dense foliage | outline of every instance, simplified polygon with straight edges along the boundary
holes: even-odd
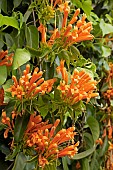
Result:
[[[113,0],[37,0],[1,0],[0,3],[0,168],[4,170],[57,170],[70,170],[96,170],[113,170],[113,59],[112,55],[113,43]]]

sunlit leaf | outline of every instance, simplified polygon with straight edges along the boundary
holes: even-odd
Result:
[[[7,77],[7,70],[6,66],[0,66],[0,85],[1,85],[6,81]]]
[[[13,67],[14,71],[16,69],[27,62],[28,61],[29,61],[31,56],[29,52],[30,51],[28,51],[25,49],[23,49],[17,48],[14,56]]]
[[[17,29],[19,29],[19,26],[18,22],[15,17],[2,16],[4,15],[0,14],[0,15],[0,27],[4,25],[11,26]]]
[[[107,57],[111,55],[111,49],[107,46],[102,46],[102,55],[103,57]]]
[[[102,32],[103,36],[110,33],[113,33],[113,26],[111,24],[105,23],[103,19],[101,19],[100,22],[100,27],[102,30]]]
[[[95,150],[95,146],[92,147],[92,148],[80,153],[76,154],[72,159],[78,160],[86,157],[92,154]]]

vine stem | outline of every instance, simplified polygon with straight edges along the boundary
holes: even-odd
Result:
[[[34,26],[36,26],[36,22],[34,10],[32,8],[33,20]],[[31,4],[32,2],[32,0],[31,0]]]

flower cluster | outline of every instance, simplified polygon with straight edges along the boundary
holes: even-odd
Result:
[[[9,91],[12,93],[12,97],[16,96],[18,99],[22,100],[23,96],[24,97],[28,99],[34,97],[39,93],[41,93],[43,96],[46,92],[50,92],[52,89],[52,87],[55,81],[56,81],[55,77],[54,79],[50,79],[46,81],[45,82],[43,77],[42,79],[42,75],[43,73],[41,70],[40,72],[38,68],[35,68],[33,73],[31,75],[30,70],[30,65],[28,65],[30,64],[26,65],[26,70],[23,71],[23,75],[22,76],[19,80],[18,82],[15,76],[12,76],[12,78],[14,82],[14,84],[10,87]]]
[[[113,143],[109,142],[109,146],[107,156],[106,166],[106,170],[112,170],[113,168]]]
[[[63,156],[67,156],[72,157],[76,154],[78,150],[77,147],[79,144],[79,142],[78,141],[75,145],[74,142],[74,137],[76,133],[75,131],[74,133],[75,128],[74,127],[70,127],[67,129],[63,129],[58,132],[55,135],[56,128],[58,125],[60,121],[59,119],[56,120],[54,124],[48,124],[48,121],[44,122],[42,122],[42,119],[40,115],[36,116],[37,115],[31,115],[24,137],[26,141],[26,145],[33,148],[36,152],[38,155],[38,160],[39,166],[43,167],[43,169],[46,164],[49,164],[49,161],[53,161],[58,158]]]
[[[8,50],[4,51],[2,51],[4,50],[0,51],[0,66],[6,65],[7,66],[11,66],[12,64],[13,58],[12,58],[14,54],[10,54],[8,57]]]
[[[108,81],[108,87],[107,91],[103,93],[103,96],[108,99],[109,99],[109,100],[113,98],[113,88],[112,84],[113,76],[113,64],[111,63],[109,63],[110,70],[109,68],[108,75],[106,81],[107,83]]]
[[[0,106],[4,104],[4,89],[2,88],[0,88]]]
[[[113,88],[110,88],[103,94],[105,98],[109,99],[113,99]]]
[[[93,35],[89,33],[92,29],[92,23],[90,22],[86,23],[85,18],[86,20],[86,16],[84,13],[82,17],[78,21],[78,16],[80,12],[80,9],[77,9],[74,14],[67,26],[67,22],[69,11],[68,2],[65,2],[63,6],[61,4],[60,11],[61,9],[64,13],[63,21],[62,22],[62,27],[60,31],[57,27],[54,31],[50,31],[52,32],[52,34],[50,38],[47,43],[50,46],[52,46],[57,38],[59,43],[62,42],[63,42],[64,47],[66,47],[78,42],[89,40],[93,39]],[[42,37],[42,42],[45,43],[46,43],[46,27],[44,25],[40,24],[40,27],[39,25],[38,29],[41,33]]]
[[[93,80],[92,79],[90,75],[84,70],[79,71],[76,69],[74,69],[74,71],[70,78],[71,79],[69,85],[68,82],[68,75],[65,67],[64,66],[64,60],[61,60],[60,64],[61,65],[57,67],[57,72],[62,74],[62,81],[60,81],[60,85],[56,88],[61,91],[61,96],[64,102],[69,103],[71,105],[75,104],[76,103],[81,100],[86,99],[88,103],[91,98],[98,96],[98,93],[93,93],[93,92],[96,88],[97,81]]]
[[[14,127],[14,122],[13,121],[16,115],[14,111],[12,113],[12,120],[8,117],[7,116],[5,111],[2,112],[2,117],[1,121],[4,125],[8,126],[7,127],[4,133],[4,138],[7,138],[8,136],[8,132],[11,131],[13,135]]]

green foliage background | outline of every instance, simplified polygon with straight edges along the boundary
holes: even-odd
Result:
[[[108,84],[103,81],[106,76],[106,74],[109,70],[109,66],[108,62],[113,62],[113,45],[112,40],[106,43],[106,35],[109,35],[109,39],[113,37],[113,0],[71,0],[72,10],[79,8],[87,15],[87,20],[92,22],[93,26],[92,34],[94,35],[94,39],[92,41],[82,42],[72,46],[68,50],[68,52],[62,49],[58,51],[58,47],[54,45],[52,48],[44,47],[39,48],[40,44],[40,34],[37,28],[39,24],[38,20],[41,18],[42,22],[46,23],[49,30],[53,27],[53,20],[51,19],[45,18],[44,11],[43,0],[34,1],[32,0],[0,0],[0,50],[4,50],[8,49],[9,53],[14,52],[14,58],[12,67],[8,68],[5,66],[0,66],[0,85],[6,90],[12,83],[11,79],[12,75],[19,77],[18,67],[19,68],[24,71],[26,63],[30,63],[32,67],[38,66],[46,70],[44,76],[46,80],[52,78],[55,74],[55,67],[59,64],[59,60],[62,55],[66,62],[68,70],[72,70],[75,67],[85,68],[89,72],[99,81],[98,86],[98,91],[100,95],[97,99],[92,99],[88,104],[80,102],[73,108],[63,105],[63,103],[58,104],[59,100],[59,94],[56,90],[55,103],[52,96],[47,96],[44,98],[39,98],[37,102],[32,105],[37,109],[36,103],[38,104],[38,110],[41,114],[42,117],[47,119],[49,117],[49,113],[53,114],[57,109],[58,113],[63,109],[65,113],[62,118],[64,127],[68,127],[74,118],[75,127],[78,134],[77,139],[80,143],[79,153],[75,155],[72,159],[65,157],[60,160],[60,166],[57,167],[58,170],[76,170],[76,163],[79,161],[81,165],[81,170],[105,170],[106,155],[109,145],[107,135],[102,146],[96,145],[95,142],[99,137],[101,138],[103,130],[105,126],[102,121],[107,115],[105,109],[106,105],[106,101],[103,99],[102,94],[108,88]],[[0,168],[4,170],[34,170],[35,161],[28,161],[30,156],[25,156],[18,144],[13,153],[10,153],[10,149],[8,144],[10,141],[10,136],[6,141],[3,137],[4,128],[2,124],[0,124]],[[15,126],[15,141],[19,142],[21,139],[25,129],[23,125],[25,124],[26,118],[16,120],[18,122]],[[5,109],[7,110],[7,114],[10,115],[10,113],[13,109],[14,101],[11,102],[7,95],[5,97],[5,102],[9,102]],[[47,170],[56,170],[56,164],[47,166]],[[60,28],[62,15],[55,18]],[[47,105],[47,101],[51,100],[51,106]],[[0,112],[4,107],[5,106],[0,106]],[[113,102],[111,100],[111,107],[113,106]],[[69,53],[71,50],[72,56]],[[113,114],[110,118],[113,119]],[[48,56],[48,61],[46,57],[46,56]]]

